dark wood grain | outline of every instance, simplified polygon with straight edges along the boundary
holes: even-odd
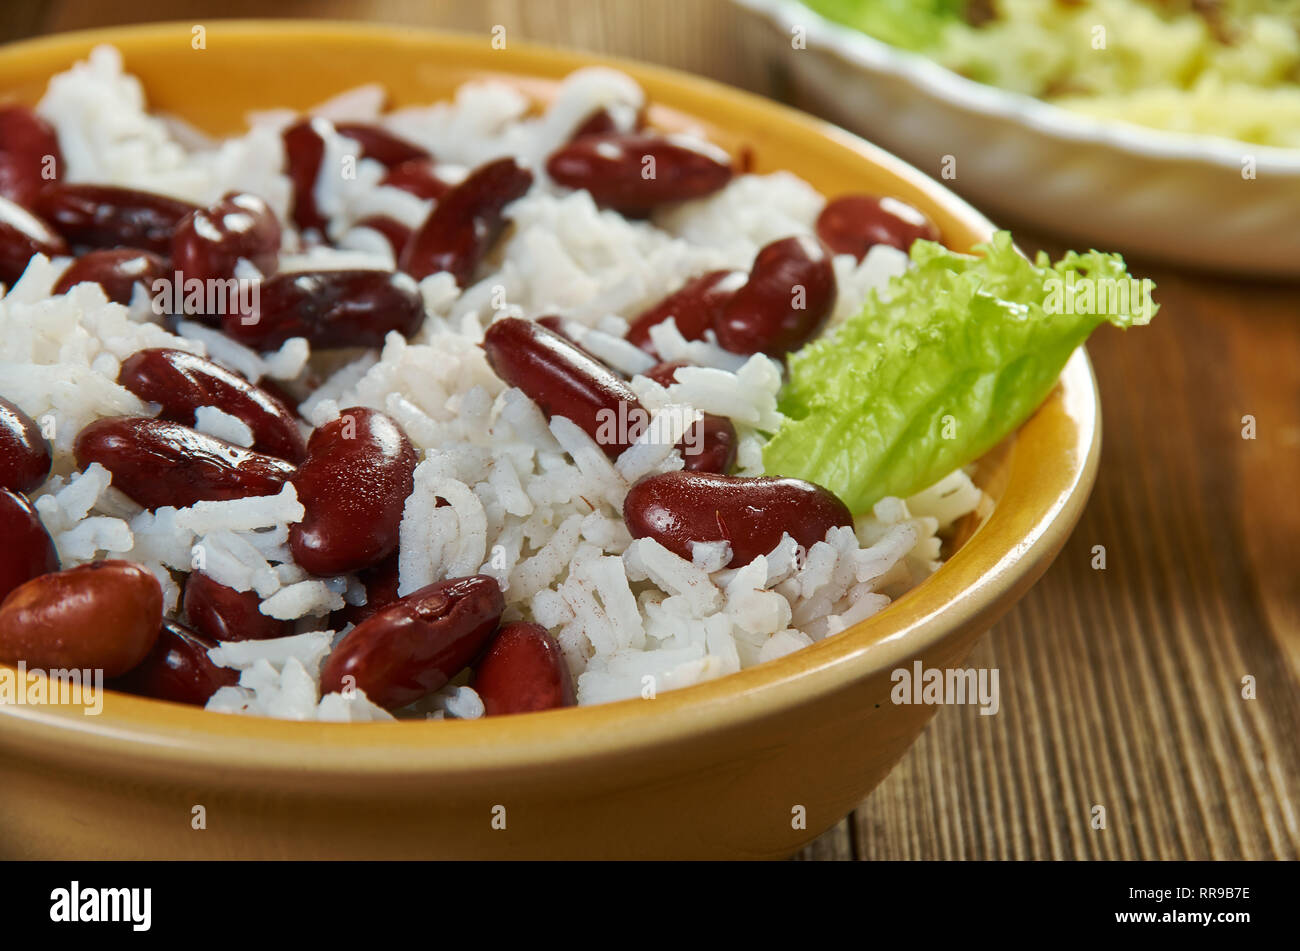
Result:
[[[50,12],[46,4],[33,2],[29,0],[14,0],[0,5],[0,39],[8,41],[30,37],[46,32],[48,16]]]
[[[1157,279],[1162,310],[1152,327],[1129,334],[1101,331],[1089,347],[1102,391],[1104,446],[1098,486],[1075,534],[1046,576],[978,648],[971,664],[1000,668],[1004,710],[996,717],[980,717],[973,708],[943,710],[910,754],[855,815],[859,853],[865,858],[1296,858],[1300,851],[1297,672],[1297,487],[1300,481],[1300,326],[1295,288],[1206,279],[1136,262],[1135,267]],[[1107,829],[1092,830],[1090,809],[1106,806]],[[1256,416],[1257,439],[1242,439],[1242,416]],[[1106,546],[1106,570],[1091,568],[1093,545]],[[1242,699],[1242,677],[1257,680],[1257,699]]]
[[[1157,280],[1162,311],[1151,327],[1127,335],[1102,330],[1090,345],[1104,406],[1104,450],[1097,488],[1073,538],[1044,578],[977,648],[970,664],[1000,670],[1003,709],[995,716],[980,716],[974,706],[942,710],[892,775],[849,818],[801,853],[804,859],[987,858],[1300,858],[1300,568],[1300,288],[1222,280],[1136,262],[1135,270]],[[9,3],[0,22],[6,36],[155,19],[201,21],[210,16],[324,16],[366,18],[473,31],[504,25],[510,36],[639,58],[693,71],[781,99],[791,96],[768,34],[721,0],[419,0],[328,0],[324,2],[129,0],[109,5],[65,0],[48,6]],[[1092,829],[1092,808],[1106,808],[1106,829]],[[1256,439],[1242,439],[1243,416],[1255,417]],[[1242,699],[1242,677],[1255,678],[1256,699]],[[1096,545],[1106,547],[1106,570],[1091,567]],[[1018,231],[1023,247],[1038,243]]]

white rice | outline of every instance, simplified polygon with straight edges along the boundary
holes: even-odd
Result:
[[[198,431],[246,448],[253,446],[253,436],[251,428],[242,420],[225,412],[214,406],[202,406],[195,409],[195,419],[193,428]]]
[[[446,273],[420,282],[428,320],[410,341],[391,333],[381,352],[315,358],[301,338],[261,355],[198,323],[180,322],[178,335],[165,331],[140,294],[128,309],[88,284],[56,297],[50,291],[66,264],[38,258],[0,301],[0,372],[6,396],[46,427],[55,449],[54,471],[34,500],[66,566],[108,556],[139,561],[162,580],[168,610],[175,610],[184,573],[198,567],[239,591],[256,590],[264,614],[296,623],[293,637],[220,645],[211,658],[240,672],[240,685],[219,690],[207,706],[213,710],[319,720],[390,719],[363,696],[319,695],[320,665],[339,635],[328,628],[330,612],[365,598],[355,577],[311,578],[293,563],[286,537],[304,512],[290,484],[278,495],[146,512],[119,493],[98,464],[77,475],[71,446],[80,428],[100,417],[155,411],[115,382],[122,359],[145,347],[176,347],[212,358],[252,379],[273,378],[307,393],[304,381],[324,375],[299,410],[315,426],[358,404],[386,411],[398,421],[422,455],[400,527],[399,594],[445,578],[482,572],[497,578],[506,596],[506,620],[533,619],[556,634],[584,704],[653,695],[784,656],[872,616],[938,567],[940,531],[983,504],[983,495],[960,470],[910,500],[884,499],[852,528],[836,528],[804,552],[789,536],[772,552],[733,570],[727,543],[698,543],[688,561],[651,539],[632,540],[621,518],[623,497],[637,477],[683,467],[675,442],[702,412],[729,417],[738,429],[740,475],[761,474],[764,436],[777,428],[781,366],[767,357],[730,354],[711,340],[685,341],[670,320],[651,332],[662,359],[691,361],[668,389],[638,375],[631,382],[658,427],[612,463],[584,431],[562,415],[547,421],[526,395],[501,383],[479,347],[485,325],[502,315],[562,314],[585,347],[628,375],[644,372],[653,361],[621,338],[629,320],[692,277],[716,268],[748,269],[762,244],[810,232],[825,199],[793,174],[742,175],[717,194],[633,222],[595,206],[589,194],[558,189],[541,171],[545,158],[597,107],[628,129],[645,96],[630,78],[603,68],[573,73],[540,117],[518,91],[490,80],[466,83],[453,101],[381,115],[382,91],[366,86],[321,105],[316,114],[373,120],[434,152],[453,178],[490,159],[513,154],[538,173],[534,187],[507,211],[514,225],[473,284],[461,291]],[[256,114],[247,134],[218,143],[148,114],[139,82],[124,73],[117,51],[104,48],[52,81],[38,111],[59,130],[67,179],[142,188],[208,204],[232,188],[260,194],[286,223],[290,194],[278,133],[297,117],[284,109]],[[282,267],[393,266],[386,242],[351,238],[361,217],[384,213],[414,227],[431,204],[377,184],[383,168],[356,158],[358,144],[339,135],[328,142],[324,168],[355,161],[355,177],[322,174],[315,191],[332,235],[348,247],[305,252],[287,223]],[[841,321],[908,264],[902,252],[876,247],[860,265],[847,255],[834,259],[839,294],[832,320]],[[482,701],[461,681],[409,709],[415,716],[469,718],[483,715]],[[199,410],[198,428],[242,446],[252,442],[247,426],[213,406]]]

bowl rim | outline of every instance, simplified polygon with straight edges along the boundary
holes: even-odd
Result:
[[[1257,173],[1300,176],[1300,149],[1259,144],[1211,134],[1159,129],[1115,118],[1094,116],[1069,110],[1033,96],[977,82],[951,70],[920,53],[900,49],[823,15],[799,0],[731,0],[788,31],[797,26],[805,28],[810,47],[815,43],[847,63],[869,71],[899,76],[929,96],[976,115],[1008,122],[1066,144],[1103,146],[1149,160],[1188,162],[1240,171],[1243,155],[1253,156]]]
[[[665,746],[686,736],[710,734],[808,703],[916,656],[958,630],[989,622],[1034,581],[1064,542],[1077,522],[1095,480],[1100,450],[1100,407],[1096,381],[1082,346],[1072,355],[1054,392],[1013,437],[1003,499],[973,535],[932,577],[870,619],[782,658],[657,696],[654,716],[647,716],[642,698],[483,720],[387,723],[325,723],[213,714],[203,709],[110,693],[100,716],[86,716],[79,705],[0,705],[0,745],[39,759],[77,755],[119,770],[144,765],[237,773],[369,776],[452,776],[567,763]],[[530,64],[546,63],[555,72],[605,64],[670,95],[666,104],[688,114],[704,105],[710,114],[759,118],[789,130],[825,138],[989,235],[994,226],[970,205],[908,164],[843,129],[767,99],[691,75],[628,60],[511,41],[524,63],[507,71],[531,78]],[[484,45],[477,36],[348,21],[212,20],[206,26],[229,42],[265,38],[407,43],[468,57]],[[192,28],[187,22],[77,31],[0,47],[0,63],[17,58],[75,60],[97,43],[162,42]],[[1028,528],[1000,547],[987,545],[992,526],[1028,519]],[[1012,491],[1028,500],[1022,508],[1006,504]]]

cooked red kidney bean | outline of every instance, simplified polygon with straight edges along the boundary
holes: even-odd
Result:
[[[547,315],[536,318],[536,322],[540,325],[560,336],[584,354],[599,362],[603,362],[580,343],[575,333],[571,332],[570,322],[557,315]]]
[[[87,248],[136,248],[162,255],[169,254],[173,236],[182,219],[196,210],[194,204],[157,194],[113,186],[57,183],[46,186],[36,198],[36,210],[70,245]]]
[[[335,124],[336,131],[362,145],[361,157],[373,159],[389,167],[410,161],[432,158],[426,149],[401,138],[375,125],[357,122],[347,122]]]
[[[357,221],[354,227],[359,228],[369,228],[381,234],[388,242],[395,259],[399,257],[410,237],[413,230],[394,218],[384,215],[373,215]]]
[[[171,244],[172,263],[185,280],[227,280],[234,276],[236,265],[240,258],[249,259],[264,275],[274,273],[281,241],[281,228],[275,214],[262,199],[252,194],[231,192],[211,207],[196,210],[179,223]]]
[[[324,118],[304,118],[285,129],[282,136],[285,153],[285,170],[291,182],[293,195],[291,218],[300,230],[323,230],[327,221],[318,211],[314,191],[325,149],[323,135],[332,129],[332,125]]]
[[[829,316],[835,302],[836,282],[830,256],[815,238],[791,237],[770,243],[759,251],[746,282],[727,303],[720,318],[715,321],[714,328],[721,346],[735,353],[750,354],[761,352],[778,359],[800,347],[815,335]]]
[[[290,528],[290,545],[297,563],[312,574],[331,575],[354,571],[376,564],[396,549],[404,503],[412,491],[416,453],[401,428],[389,416],[366,407],[344,409],[339,418],[316,428],[307,444],[307,457],[293,481],[299,498],[306,511],[304,519]]]
[[[202,635],[214,641],[262,640],[284,636],[290,633],[289,623],[262,614],[259,608],[261,599],[255,590],[242,592],[218,582],[202,571],[197,570],[190,573],[185,583],[183,605],[189,624]]]
[[[0,108],[0,195],[26,207],[30,207],[41,188],[51,181],[56,181],[61,176],[63,160],[55,129],[30,109],[19,104]]]
[[[606,108],[599,109],[586,118],[577,128],[570,137],[570,142],[587,136],[626,133],[632,131],[641,131],[645,126],[645,111],[644,107],[636,112],[631,129],[623,128]]]
[[[301,420],[297,408],[301,401],[277,382],[269,378],[262,380],[257,384],[258,388],[275,401],[288,416],[296,420]]]
[[[545,315],[540,317],[536,318],[536,322],[542,326],[562,337],[570,343],[576,346],[580,347],[580,345],[575,337],[568,332],[565,319],[557,315]]]
[[[137,352],[123,361],[117,382],[144,400],[161,404],[161,418],[191,426],[195,423],[195,412],[199,407],[213,406],[245,422],[253,433],[253,450],[297,463],[305,457],[305,443],[294,417],[273,397],[237,374],[201,357],[177,349],[155,348]]]
[[[533,712],[574,705],[576,701],[571,675],[558,643],[543,627],[533,623],[516,622],[501,629],[475,667],[473,686],[483,702],[487,716]]]
[[[242,343],[262,351],[274,349],[291,337],[304,336],[314,348],[381,347],[388,332],[395,330],[408,337],[417,332],[425,319],[424,306],[417,287],[406,275],[380,270],[330,270],[279,274],[262,282],[252,314],[226,313],[222,318],[223,332]]]
[[[162,622],[162,593],[158,580],[140,564],[111,560],[82,565],[31,579],[11,592],[0,607],[0,662],[13,664],[23,660],[33,669],[102,669],[105,677],[121,676],[143,660],[157,640]]]
[[[36,423],[15,404],[0,397],[0,487],[19,492],[29,492],[39,487],[49,474],[52,461],[50,446]]]
[[[676,447],[683,453],[686,471],[725,473],[734,463],[738,447],[737,434],[733,423],[726,417],[706,413],[703,418],[691,427]],[[681,361],[658,363],[643,374],[666,388],[676,381],[676,370],[688,365]]]
[[[380,185],[395,187],[425,200],[438,200],[455,187],[437,174],[436,163],[430,159],[413,159],[392,167],[380,181]]]
[[[713,146],[676,137],[642,133],[612,133],[585,136],[572,141],[552,154],[547,163],[547,173],[560,185],[589,191],[596,203],[632,215],[644,215],[660,205],[702,197],[720,190],[731,180],[733,173],[729,155]]]
[[[661,362],[644,371],[643,375],[666,388],[676,383],[676,370],[691,365],[684,361],[672,361],[670,362]]]
[[[622,131],[617,126],[612,116],[607,110],[602,108],[594,112],[583,121],[574,131],[569,140],[571,142],[587,136],[613,134]]]
[[[738,449],[738,439],[734,424],[726,417],[705,413],[703,419],[693,425],[677,446],[682,452],[686,471],[713,473],[726,473],[734,464]]]
[[[680,289],[645,311],[633,320],[625,338],[642,349],[654,353],[655,349],[650,336],[650,328],[672,317],[679,332],[687,340],[703,340],[705,332],[720,318],[727,303],[748,279],[748,275],[742,271],[716,270],[692,279]]]
[[[347,605],[331,615],[330,623],[336,630],[348,623],[358,625],[375,613],[398,599],[399,571],[399,558],[396,550],[380,562],[357,573],[357,578],[365,587],[367,598],[365,605]]]
[[[115,689],[155,699],[200,706],[204,705],[219,688],[238,684],[239,672],[232,669],[219,667],[210,660],[206,652],[218,645],[177,621],[164,620],[156,642],[145,658],[124,676],[113,681],[110,686]]]
[[[88,282],[99,284],[108,299],[125,305],[130,305],[136,283],[143,284],[152,295],[153,282],[166,276],[168,263],[159,255],[143,250],[123,248],[91,251],[78,257],[63,274],[53,289],[53,294],[64,294],[77,284]]]
[[[483,345],[492,368],[503,381],[523,391],[550,418],[555,415],[565,416],[590,435],[610,458],[615,458],[635,441],[649,418],[633,391],[615,372],[556,333],[533,321],[520,318],[506,318],[495,322],[486,331]]]
[[[439,689],[475,659],[498,626],[505,602],[495,578],[481,575],[443,581],[422,588],[386,606],[351,631],[328,657],[321,674],[321,694],[342,691],[351,686],[361,689],[371,701],[390,710],[405,706]]]
[[[14,589],[33,578],[59,570],[59,562],[55,546],[40,520],[37,512],[29,500],[19,493],[0,487],[0,535],[5,541],[0,547],[0,602]]]
[[[852,516],[842,501],[824,488],[802,480],[776,477],[744,478],[704,472],[675,471],[644,478],[634,485],[626,496],[623,509],[625,521],[633,537],[651,537],[670,550],[689,560],[692,556],[689,542],[729,540],[733,555],[728,567],[738,567],[772,551],[786,532],[805,548],[823,539],[830,527],[852,525]]]
[[[418,280],[432,274],[444,271],[451,273],[461,287],[469,284],[477,267],[496,242],[506,225],[502,213],[505,206],[524,195],[533,182],[533,174],[508,157],[485,164],[476,169],[461,183],[445,194],[412,236],[401,257],[400,268]]]
[[[145,508],[154,509],[163,506],[186,507],[203,500],[224,500],[277,494],[296,472],[295,466],[281,459],[248,450],[173,422],[145,417],[116,417],[97,420],[81,430],[74,446],[80,468],[97,461],[112,473],[113,485]]]
[[[68,253],[68,248],[62,237],[45,222],[22,207],[6,198],[0,197],[0,283],[12,286],[23,274],[32,256],[39,253],[51,257]]]
[[[816,231],[823,243],[835,253],[853,254],[860,261],[874,245],[885,244],[906,252],[917,238],[939,241],[939,231],[932,221],[918,209],[897,199],[867,195],[847,195],[834,199],[826,205],[816,221]]]

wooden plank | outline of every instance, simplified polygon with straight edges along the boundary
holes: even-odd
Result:
[[[1078,529],[1053,569],[978,649],[970,664],[999,667],[1004,709],[995,717],[980,717],[974,708],[944,710],[898,768],[854,815],[859,854],[865,858],[1296,858],[1300,849],[1294,804],[1300,799],[1300,762],[1294,738],[1300,723],[1300,700],[1294,663],[1298,643],[1295,549],[1300,509],[1294,502],[1300,426],[1300,336],[1291,289],[1205,279],[1151,267],[1164,309],[1152,327],[1128,335],[1102,331],[1090,347],[1102,389],[1105,446],[1099,483]],[[1251,412],[1269,422],[1254,441],[1241,439],[1241,416]],[[1107,829],[1091,830],[1089,809],[1097,803],[1107,807]],[[1248,673],[1258,678],[1258,699],[1242,699],[1241,678]],[[1106,571],[1089,567],[1095,544],[1106,545]],[[942,831],[952,822],[963,829],[956,837]]]
[[[6,0],[0,7],[0,42],[8,42],[42,34],[49,30],[47,5],[37,0]]]

